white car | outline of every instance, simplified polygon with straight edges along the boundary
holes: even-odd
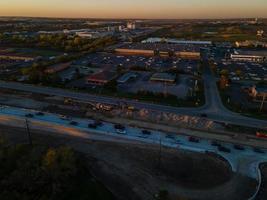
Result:
[[[126,134],[127,133],[125,129],[116,129],[116,132],[119,134]]]

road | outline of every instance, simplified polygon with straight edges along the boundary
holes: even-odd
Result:
[[[106,122],[96,128],[88,128],[88,123],[94,122],[94,120],[77,118],[71,119],[77,122],[76,126],[70,125],[70,121],[62,119],[59,115],[48,113],[44,113],[44,115],[36,115],[36,111],[9,107],[2,107],[0,110],[0,124],[14,127],[25,128],[25,115],[29,113],[33,113],[33,117],[28,118],[30,129],[39,130],[45,130],[54,133],[56,137],[60,135],[65,136],[69,136],[83,139],[92,140],[135,144],[144,143],[158,145],[162,145],[170,148],[179,149],[202,153],[210,152],[218,154],[226,159],[231,166],[233,171],[258,180],[258,168],[260,163],[267,162],[267,149],[262,149],[260,153],[256,151],[251,146],[243,146],[243,150],[236,149],[233,144],[225,142],[220,142],[220,145],[229,149],[230,153],[219,150],[217,146],[212,145],[210,140],[202,138],[197,142],[190,142],[188,136],[162,132],[163,131],[149,130],[150,134],[143,134],[141,129],[138,127],[125,126],[125,134],[119,134],[114,127],[114,124]]]
[[[119,98],[96,95],[85,93],[72,91],[58,88],[54,88],[34,85],[24,84],[16,82],[8,82],[0,81],[0,88],[17,90],[22,91],[47,95],[51,95],[74,99],[85,102],[96,102],[108,104],[112,104],[116,105],[119,103],[123,102],[133,106],[138,109],[146,109],[161,112],[175,113],[176,114],[194,116],[199,116],[203,113],[205,113],[209,116],[207,118],[215,121],[238,125],[247,126],[258,128],[267,128],[267,121],[250,118],[239,115],[239,114],[228,111],[223,105],[216,85],[216,80],[213,76],[209,69],[206,69],[203,76],[205,91],[206,103],[204,106],[197,108],[180,108],[162,105],[150,103],[142,102],[134,100],[124,99]]]

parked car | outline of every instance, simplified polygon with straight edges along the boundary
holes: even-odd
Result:
[[[209,117],[208,116],[208,115],[204,113],[203,113],[199,115],[202,117],[205,118]]]
[[[264,154],[264,151],[262,149],[258,148],[254,148],[254,150],[253,148],[254,152],[262,154]]]
[[[74,121],[72,121],[68,124],[75,126],[79,125],[78,124],[78,122]]]
[[[62,115],[61,114],[60,119],[68,121],[72,120],[71,119],[71,117],[65,116],[66,115]]]
[[[94,123],[90,123],[89,125],[88,123],[88,128],[95,129],[97,128],[97,125]]]
[[[199,143],[200,141],[201,140],[195,137],[191,136],[188,138],[189,143],[190,142]]]
[[[126,134],[127,133],[125,129],[116,129],[116,132],[119,134]]]
[[[35,116],[33,114],[29,113],[24,115],[26,116],[25,117],[29,118],[33,118]]]
[[[34,115],[40,116],[44,116],[44,113],[40,112],[38,112]]]
[[[146,130],[142,130],[142,134],[147,135],[151,135],[151,131]]]
[[[175,136],[171,134],[168,134],[167,133],[166,138],[171,139],[175,139]]]
[[[97,120],[93,123],[97,126],[103,126],[103,122],[99,120]]]
[[[222,145],[217,141],[212,141],[211,144],[213,146],[215,146],[218,147]]]
[[[228,148],[223,146],[219,146],[218,149],[218,150],[222,152],[231,153],[231,150]]]
[[[125,127],[123,125],[119,124],[115,124],[114,127],[116,129],[125,130]]]
[[[242,151],[246,149],[242,146],[240,145],[239,145],[234,145],[234,148],[237,150],[241,150]]]

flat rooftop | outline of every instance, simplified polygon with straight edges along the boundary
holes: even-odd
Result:
[[[253,56],[267,56],[267,51],[261,50],[258,51],[254,50],[256,51],[248,50],[236,50],[233,55],[238,55]]]
[[[150,79],[151,81],[155,81],[170,82],[175,82],[176,76],[176,75],[168,73],[156,73],[152,75]]]
[[[131,44],[127,44],[120,47],[119,49],[131,49],[150,50],[156,50],[168,52],[170,51],[181,52],[200,52],[200,49],[208,46],[209,45],[197,44],[178,44],[160,43],[133,43]]]

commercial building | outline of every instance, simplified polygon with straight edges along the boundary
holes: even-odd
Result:
[[[1,53],[0,55],[0,59],[3,60],[11,60],[22,61],[27,62],[34,61],[35,59],[35,57],[28,56],[24,55],[20,55],[8,53]]]
[[[168,73],[156,73],[152,75],[150,79],[150,81],[154,82],[158,82],[169,83],[174,84],[176,80],[176,75]]]
[[[127,22],[127,29],[135,30],[136,28],[136,23],[133,21],[129,21],[131,22]]]
[[[267,47],[267,43],[266,42],[258,41],[251,40],[247,40],[245,41],[237,41],[235,42],[235,46],[239,48],[242,47],[261,47],[265,48]]]
[[[119,54],[128,55],[134,55],[151,56],[155,56],[168,57],[175,56],[180,58],[189,59],[200,59],[201,57],[201,52],[202,48],[207,48],[208,45],[205,43],[201,44],[201,43],[196,44],[188,43],[189,44],[183,43],[179,44],[161,43],[151,43],[147,42],[149,43],[133,43],[122,46],[119,48],[115,49],[115,52]]]
[[[46,68],[44,72],[48,74],[52,74],[60,72],[69,68],[71,64],[71,62],[66,62],[68,63],[62,63],[50,66]]]
[[[102,86],[117,78],[117,73],[113,71],[105,70],[100,72],[89,76],[87,79],[87,83],[90,84],[95,85]]]
[[[236,51],[236,52],[230,55],[230,58],[234,61],[238,61],[255,62],[262,62],[266,61],[267,56],[267,52],[265,51]]]

